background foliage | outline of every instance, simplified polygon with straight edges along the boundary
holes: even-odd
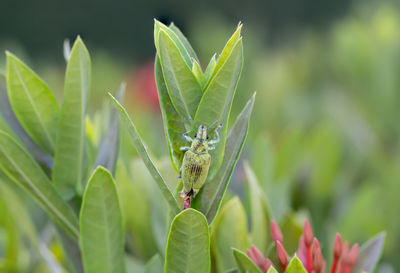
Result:
[[[201,60],[207,60],[214,54],[214,50],[222,48],[237,21],[250,21],[243,30],[245,63],[232,111],[236,117],[254,90],[258,91],[247,142],[243,150],[242,159],[248,159],[258,182],[269,202],[272,216],[282,224],[285,237],[289,236],[287,248],[292,252],[296,247],[302,221],[305,216],[309,218],[322,245],[331,245],[334,231],[340,231],[343,236],[353,242],[362,242],[382,230],[388,231],[381,268],[400,269],[397,255],[400,251],[400,223],[398,198],[400,175],[400,124],[398,120],[400,108],[400,35],[400,10],[395,2],[368,2],[339,5],[337,9],[325,14],[327,19],[313,21],[307,4],[301,7],[306,11],[301,20],[288,11],[274,21],[262,20],[260,15],[251,20],[251,11],[242,18],[239,6],[221,17],[204,15],[191,18],[178,15],[179,9],[162,16],[173,19],[183,26]],[[117,89],[123,78],[129,78],[125,100],[134,114],[133,118],[139,132],[151,148],[167,181],[174,181],[175,173],[169,161],[154,83],[152,62],[154,55],[152,32],[153,21],[149,19],[133,27],[131,21],[124,24],[134,30],[119,30],[127,41],[103,34],[116,28],[75,21],[65,30],[43,38],[44,33],[30,32],[22,26],[35,28],[29,22],[11,23],[27,14],[27,18],[41,17],[32,7],[19,12],[8,2],[2,3],[4,14],[21,14],[12,18],[1,16],[1,25],[11,26],[0,30],[0,47],[11,49],[44,78],[58,99],[62,95],[64,68],[60,52],[63,39],[81,33],[93,55],[92,86],[88,101],[88,109],[94,129],[88,134],[97,144],[107,125],[101,123],[103,115],[99,110],[108,91]],[[127,246],[131,254],[128,267],[144,268],[144,262],[150,260],[157,264],[155,253],[165,254],[165,229],[160,228],[167,213],[154,183],[141,183],[152,180],[123,131],[120,145],[124,147],[121,151],[116,174],[116,185],[120,196],[128,240]],[[0,247],[1,263],[9,263],[24,272],[34,262],[37,272],[43,272],[43,265],[40,259],[31,256],[31,250],[23,238],[31,238],[29,242],[38,243],[33,230],[44,228],[46,215],[24,194],[0,175]],[[240,161],[227,193],[240,196],[226,201],[223,212],[233,208],[241,220],[238,230],[261,225],[245,218],[245,211],[249,216],[253,207],[245,167]],[[228,214],[221,213],[216,221],[229,226]],[[248,242],[248,238],[238,238],[236,248],[243,248]],[[112,16],[99,11],[87,16],[106,18]],[[51,245],[52,253],[61,253],[59,244],[55,241]],[[216,267],[222,267],[234,257],[229,257]],[[0,63],[1,70],[5,70],[5,54]],[[161,14],[149,9],[152,18]],[[295,18],[292,24],[279,24],[288,20]],[[293,27],[298,22],[309,22],[299,27]],[[47,233],[43,233],[40,239],[45,241]],[[132,212],[131,207],[144,209]],[[17,33],[29,33],[26,38]],[[316,26],[309,23],[325,22]],[[16,230],[8,237],[9,230]],[[211,245],[214,251],[219,245]],[[322,10],[315,9],[314,15]],[[153,10],[161,10],[161,5]]]

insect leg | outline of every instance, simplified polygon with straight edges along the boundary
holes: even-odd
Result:
[[[184,198],[183,204],[183,208],[184,210],[190,208],[191,208],[191,200],[190,196],[188,196]]]
[[[209,145],[213,145],[219,142],[220,140],[219,134],[218,131],[222,126],[222,124],[221,124],[214,130],[216,137],[214,139],[208,142]]]
[[[182,178],[182,168],[180,168],[179,171],[179,176],[178,174],[177,178]]]
[[[191,149],[191,147],[185,146],[184,147],[180,147],[180,151],[186,151]]]
[[[183,137],[186,141],[191,142],[194,140],[189,136],[187,135],[191,132],[189,131],[188,131],[184,133],[183,136]]]
[[[191,196],[194,196],[194,192],[193,189],[191,190],[187,193],[184,192],[184,189],[182,189],[181,196],[183,199],[183,209],[186,209],[191,207]]]

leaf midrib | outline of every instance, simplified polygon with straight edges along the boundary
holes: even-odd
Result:
[[[30,95],[29,88],[27,88],[27,87],[22,79],[22,76],[21,76],[16,64],[14,60],[12,60],[11,63],[14,68],[16,74],[18,79],[20,82],[23,88],[22,88],[32,107],[46,136],[46,137],[50,144],[52,151],[54,148],[54,144],[53,140],[50,135],[47,129],[42,120],[37,108],[33,101],[32,97]]]
[[[83,71],[84,67],[83,62],[83,58],[85,58],[85,56],[84,55],[82,59],[81,50],[81,48],[79,48],[79,62],[80,74],[80,78],[81,100],[81,112],[80,119],[81,123],[80,130],[81,132],[79,140],[79,150],[78,161],[79,159],[78,169],[77,176],[78,174],[78,179],[77,184],[81,183],[82,177],[82,169],[83,153],[84,147],[83,149],[84,141],[84,130],[85,126],[84,123],[85,103],[84,85],[83,83],[84,75]],[[86,99],[87,101],[88,94],[86,94]]]
[[[133,143],[146,167],[157,184],[161,191],[164,197],[175,214],[178,214],[181,210],[174,196],[166,183],[164,179],[154,164],[147,150],[147,148],[140,137],[138,132],[134,124],[130,118],[125,108],[110,94],[113,102],[118,111],[118,113],[124,124],[127,128]]]
[[[196,111],[194,120],[197,122],[200,109],[200,107],[203,103],[203,100],[205,100],[206,95],[208,92],[210,88],[210,87],[217,77],[217,76],[225,66],[228,61],[231,57],[238,44],[242,39],[240,38],[234,45],[232,48],[231,52],[229,53],[227,57],[223,63],[216,72],[215,70],[214,73],[216,73],[212,76],[211,77],[204,89],[203,95],[199,103],[199,106]],[[236,89],[237,83],[238,85],[238,80],[237,80],[234,88],[227,93],[231,93],[233,92],[232,90]],[[243,65],[242,63],[241,66]]]
[[[51,201],[50,203],[48,202],[46,197],[42,194],[40,190],[38,190],[36,186],[32,182],[19,167],[8,155],[9,154],[5,153],[4,149],[1,148],[2,152],[13,166],[18,170],[23,177],[29,184],[31,188],[47,206],[63,223],[67,225],[77,239],[79,237],[79,233],[78,231],[70,221],[65,218],[63,214],[59,212],[58,208],[53,207]],[[13,179],[16,183],[18,181],[13,175],[9,174]]]
[[[181,91],[182,89],[175,75],[175,70],[173,66],[171,65],[170,66],[174,73],[172,73],[172,76],[176,86],[178,87],[178,93],[180,98],[182,102],[187,115],[187,116],[191,118],[191,115],[189,111],[188,107],[184,98]],[[168,56],[164,56],[168,61],[171,64],[171,59],[169,56],[169,54],[165,54]],[[164,69],[162,68],[164,79],[166,79]],[[165,83],[169,91],[169,85],[166,80]],[[160,54],[162,51],[163,50],[160,50]],[[179,52],[179,48],[178,51],[179,55],[180,54]],[[174,44],[172,45],[176,47]],[[173,104],[172,100],[171,101]],[[161,33],[160,34],[161,36]],[[196,81],[197,83],[197,80]]]
[[[107,214],[106,212],[107,208],[105,204],[106,196],[104,190],[104,184],[101,188],[102,202],[103,200],[102,204],[103,208],[102,212],[103,220],[104,218],[106,237],[105,235],[107,254],[107,261],[108,259],[107,265],[109,270],[108,271],[108,272],[112,272],[113,266],[112,259],[109,258],[112,258],[111,246],[109,234],[110,234],[109,224],[110,224],[108,220]]]

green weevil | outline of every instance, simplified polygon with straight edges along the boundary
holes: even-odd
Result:
[[[215,145],[220,141],[218,131],[223,126],[221,125],[217,126],[215,130],[215,138],[209,141],[209,137],[207,131],[214,126],[215,123],[209,128],[203,125],[199,126],[193,140],[189,135],[189,131],[183,134],[184,139],[191,143],[191,147],[181,147],[180,150],[185,152],[180,172],[179,178],[182,178],[183,186],[180,196],[184,198],[184,207],[190,206],[190,197],[195,196],[204,184],[206,180],[210,166],[211,158],[209,151],[215,149]]]

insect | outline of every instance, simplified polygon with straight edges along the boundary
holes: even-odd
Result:
[[[183,134],[184,139],[191,143],[190,147],[186,146],[179,149],[182,151],[186,151],[181,166],[179,178],[182,178],[183,184],[183,188],[181,192],[181,197],[184,198],[184,208],[190,207],[190,197],[195,196],[204,184],[208,174],[211,158],[209,151],[215,149],[215,145],[220,141],[218,131],[223,126],[221,124],[215,128],[215,138],[209,141],[208,130],[214,126],[215,123],[208,128],[203,125],[199,126],[193,140],[189,135],[189,131]]]

